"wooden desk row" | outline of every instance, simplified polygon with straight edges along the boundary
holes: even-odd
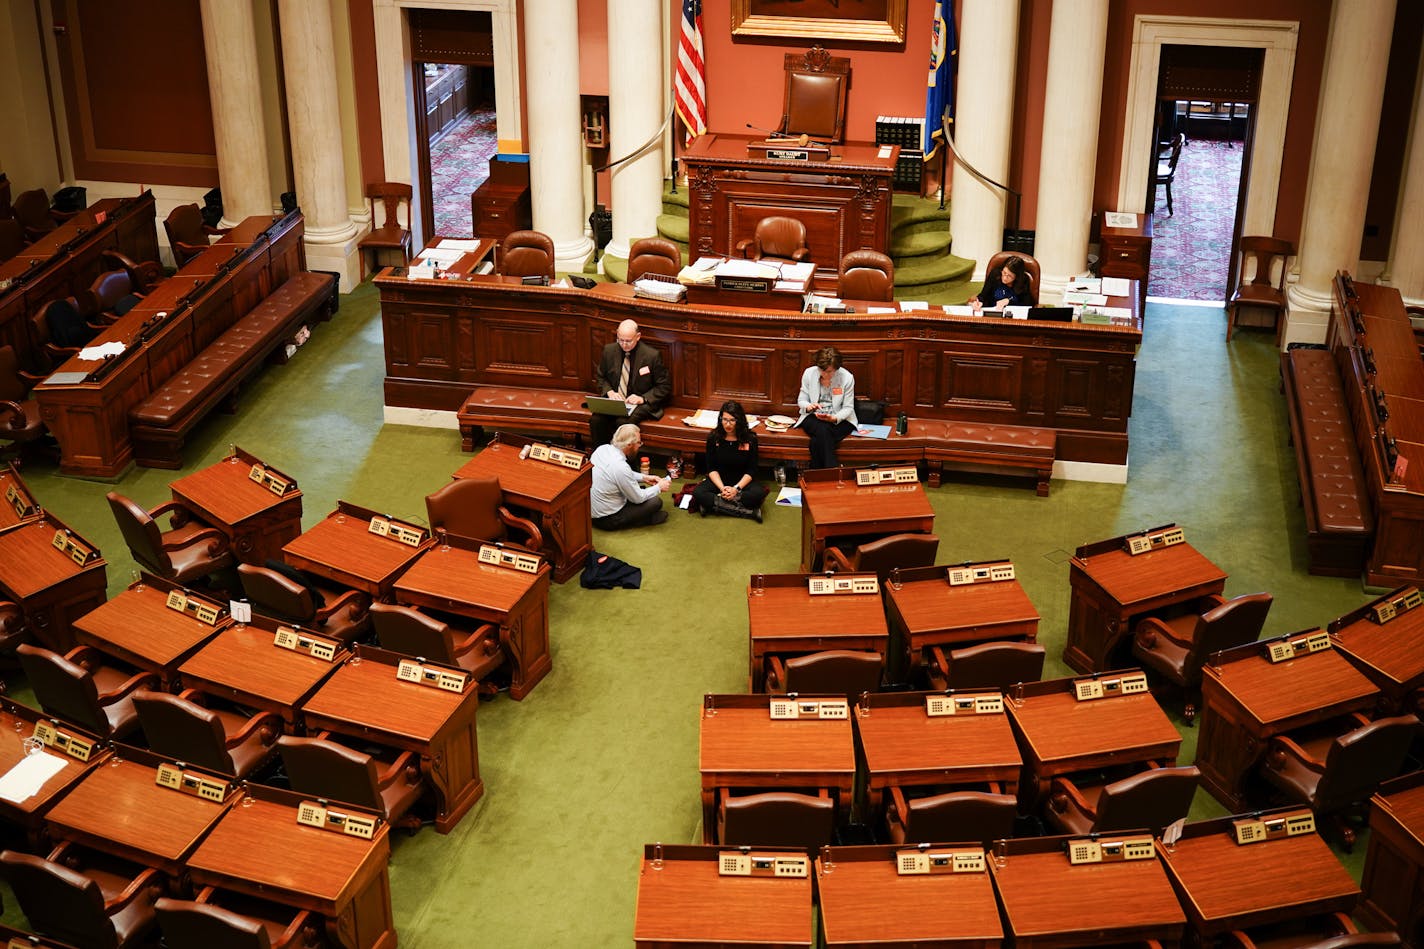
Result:
[[[1152,859],[1072,865],[1067,857],[1065,837],[1000,841],[985,855],[983,871],[902,875],[897,872],[897,854],[916,849],[881,846],[822,848],[806,878],[720,875],[721,856],[735,848],[647,845],[641,863],[634,938],[638,947],[735,945],[744,946],[995,946],[1046,947],[1140,945],[1147,940],[1177,946],[1189,925],[1203,945],[1232,930],[1353,909],[1361,891],[1327,846],[1315,833],[1237,846],[1229,818],[1186,824],[1180,839],[1170,846],[1157,839]],[[813,881],[820,922],[820,943],[812,927]],[[797,852],[753,847],[751,852],[793,858]],[[976,851],[975,846],[929,848]]]

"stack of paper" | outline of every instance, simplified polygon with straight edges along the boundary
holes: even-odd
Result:
[[[1130,288],[1130,282],[1127,278],[1106,277],[1101,280],[1101,291],[1104,295],[1111,296],[1127,296]]]
[[[720,410],[700,409],[690,415],[683,417],[683,423],[691,427],[712,430],[717,426],[720,418]],[[760,422],[759,415],[747,415],[748,429],[755,429]]]
[[[79,359],[87,361],[97,361],[109,356],[116,356],[122,354],[125,350],[125,343],[118,341],[110,341],[99,345],[82,348],[77,355]]]

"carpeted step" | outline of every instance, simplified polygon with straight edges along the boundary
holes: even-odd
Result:
[[[958,292],[958,285],[967,285],[968,279],[974,268],[975,261],[947,254],[942,256],[913,258],[903,266],[897,262],[895,277],[895,298],[900,299],[927,299],[933,302],[962,302],[967,296],[967,292],[958,299],[948,301],[947,294]]]
[[[689,240],[690,230],[690,219],[685,216],[662,214],[657,217],[656,222],[658,235],[681,245],[685,256]]]
[[[936,231],[906,234],[897,231],[892,234],[890,242],[890,254],[898,268],[903,264],[907,265],[913,262],[915,258],[941,256],[948,252],[951,246],[952,238],[948,228],[944,227]]]
[[[626,282],[628,263],[628,259],[620,258],[605,254],[600,258],[603,270],[602,276],[605,280],[613,282]]]
[[[684,217],[689,216],[689,189],[681,184],[675,194],[670,191],[671,183],[665,181],[662,202],[666,213],[679,214]]]

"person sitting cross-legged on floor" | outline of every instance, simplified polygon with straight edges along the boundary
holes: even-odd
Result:
[[[693,495],[703,516],[712,513],[751,518],[762,522],[762,506],[767,494],[767,488],[755,480],[758,454],[757,436],[750,430],[744,408],[737,401],[727,401],[721,407],[718,425],[708,436],[706,446],[706,462],[708,477],[694,488]]]
[[[631,467],[628,460],[642,444],[640,429],[632,423],[625,423],[616,430],[610,444],[599,446],[592,454],[590,460],[592,465],[591,510],[593,526],[603,530],[614,530],[661,523],[667,520],[668,514],[662,508],[660,493],[670,489],[670,479],[638,474]]]

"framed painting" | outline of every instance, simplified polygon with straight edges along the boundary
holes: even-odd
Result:
[[[907,0],[732,0],[732,34],[737,37],[789,37],[824,41],[901,43],[905,40]]]

